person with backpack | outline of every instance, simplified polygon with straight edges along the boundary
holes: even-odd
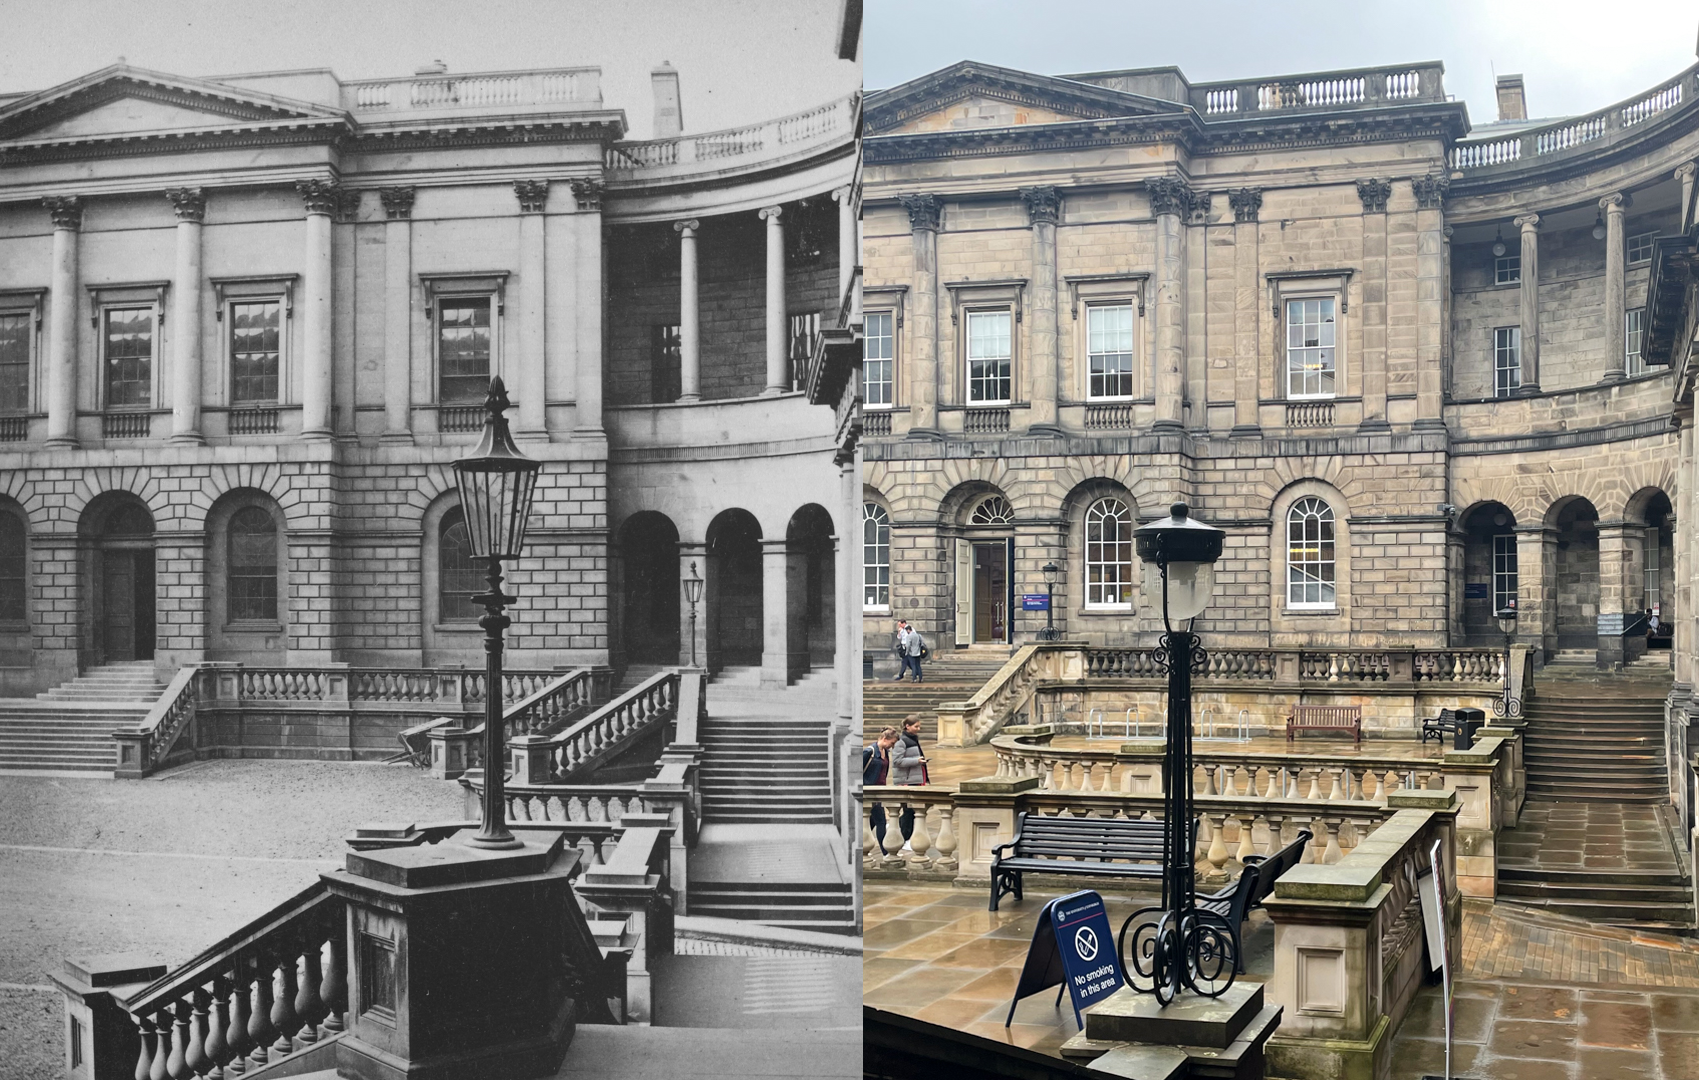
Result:
[[[922,662],[929,654],[929,650],[920,632],[905,621],[900,621],[899,639],[901,647],[905,672],[912,669],[915,683],[922,683]]]

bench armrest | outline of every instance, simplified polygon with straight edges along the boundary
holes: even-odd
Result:
[[[1241,860],[1242,864],[1248,866],[1252,866],[1257,865],[1267,860],[1268,856],[1264,855],[1253,854],[1247,856]]]
[[[992,852],[994,856],[1005,850],[1015,847],[1019,840],[993,846]]]

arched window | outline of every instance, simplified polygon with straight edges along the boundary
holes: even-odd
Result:
[[[0,510],[0,622],[24,622],[27,618],[26,589],[27,572],[26,533],[23,521],[20,517],[5,510]]]
[[[1091,607],[1122,606],[1131,605],[1134,579],[1133,518],[1128,507],[1120,499],[1108,498],[1093,503],[1086,511],[1085,525],[1086,606]]]
[[[1013,514],[1012,509],[1006,498],[1000,495],[994,495],[985,499],[975,508],[970,516],[970,525],[1001,525],[1013,523]]]
[[[1294,503],[1287,515],[1287,556],[1288,606],[1294,608],[1332,608],[1336,604],[1334,514],[1326,502],[1308,495]]]
[[[484,570],[474,561],[469,534],[462,510],[456,509],[445,514],[440,524],[439,561],[439,617],[442,622],[476,621],[484,613],[470,598],[485,591]]]
[[[256,506],[250,506],[235,512],[228,525],[227,614],[230,621],[277,621],[277,532],[275,520],[266,510]]]
[[[864,547],[864,609],[887,609],[890,604],[890,519],[884,508],[872,503],[865,503],[863,517]]]

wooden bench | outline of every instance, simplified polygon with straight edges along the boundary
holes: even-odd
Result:
[[[1443,745],[1447,737],[1455,734],[1457,727],[1456,709],[1443,709],[1438,717],[1422,719],[1419,735],[1419,742],[1423,744],[1431,738]]]
[[[1220,921],[1228,931],[1233,941],[1237,973],[1244,973],[1244,951],[1241,945],[1240,928],[1245,918],[1273,893],[1275,884],[1279,877],[1299,863],[1306,843],[1314,837],[1309,829],[1301,829],[1293,842],[1271,856],[1250,855],[1244,859],[1245,869],[1234,884],[1213,894],[1197,897],[1196,906]]]
[[[1302,705],[1295,705],[1293,714],[1286,719],[1286,737],[1289,742],[1301,731],[1336,730],[1351,732],[1357,745],[1361,743],[1361,706]]]
[[[989,911],[996,911],[1001,897],[1012,892],[1018,902],[1022,899],[1022,875],[1028,872],[1160,880],[1163,874],[1164,844],[1164,822],[1083,817],[1054,817],[1024,812],[1018,814],[1014,841],[994,847]],[[1195,849],[1198,824],[1193,820],[1191,847]]]

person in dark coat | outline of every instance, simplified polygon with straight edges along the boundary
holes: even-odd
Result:
[[[899,740],[899,733],[894,727],[885,727],[875,742],[863,748],[863,786],[882,786],[890,783],[892,752]],[[883,840],[886,830],[886,815],[882,804],[875,803],[870,812],[870,824],[882,851],[884,850]]]

